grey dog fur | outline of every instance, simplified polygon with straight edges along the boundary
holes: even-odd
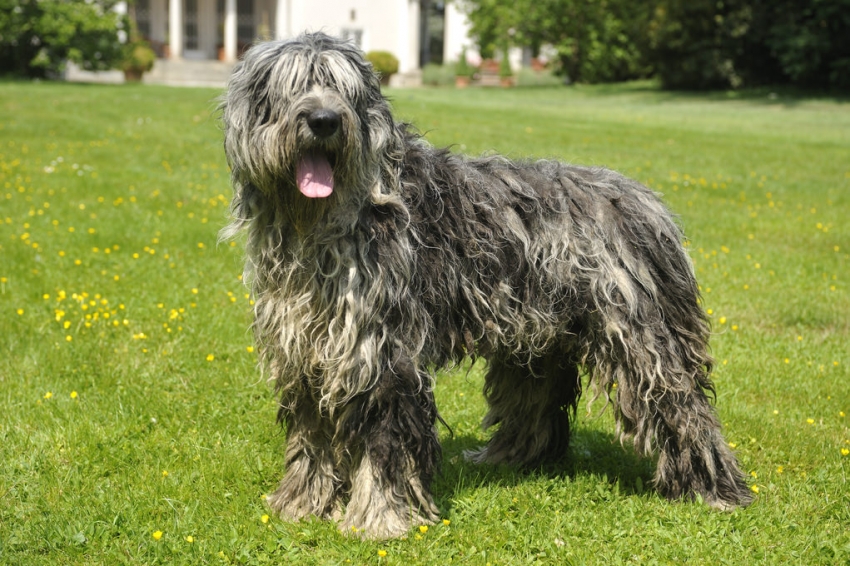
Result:
[[[722,510],[748,504],[752,498],[706,393],[715,393],[709,376],[713,362],[707,350],[710,326],[698,303],[699,293],[680,229],[655,193],[638,183],[607,169],[574,166],[553,160],[511,160],[497,156],[470,158],[430,146],[409,125],[395,122],[374,71],[356,47],[320,33],[255,45],[235,67],[222,103],[226,155],[232,170],[232,221],[221,234],[228,238],[247,228],[246,276],[255,297],[254,331],[262,364],[280,395],[279,419],[286,427],[285,475],[268,504],[285,520],[341,517],[340,529],[372,538],[391,538],[439,518],[430,487],[441,461],[433,389],[435,372],[468,356],[484,357],[489,362],[483,391],[490,407],[482,426],[497,428],[488,444],[465,455],[474,462],[531,466],[565,454],[584,372],[595,395],[612,401],[621,439],[631,439],[638,453],[658,456],[654,485],[667,498],[696,498]],[[334,191],[327,199],[307,199],[296,188],[296,163],[306,152],[321,152],[333,164]],[[317,136],[306,121],[318,109],[339,114],[339,130],[330,137]]]

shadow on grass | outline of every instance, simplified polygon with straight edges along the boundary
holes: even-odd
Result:
[[[496,466],[476,464],[466,461],[462,452],[480,446],[480,440],[471,435],[444,439],[442,443],[443,451],[442,473],[436,478],[433,489],[439,508],[445,513],[451,512],[454,501],[466,493],[491,486],[503,488],[516,487],[540,477],[556,480],[560,479],[567,483],[585,480],[611,484],[621,495],[632,496],[654,491],[651,484],[655,468],[655,459],[641,457],[628,445],[622,446],[613,434],[579,429],[573,432],[569,448],[566,454],[559,459],[533,468],[522,468],[504,465]]]
[[[593,85],[577,85],[570,87],[550,87],[554,88],[574,88],[590,96],[619,96],[632,94],[650,95],[659,103],[682,101],[745,102],[767,106],[795,107],[802,103],[815,101],[845,104],[850,103],[850,94],[841,91],[808,89],[786,86],[773,86],[755,87],[736,90],[707,90],[703,91],[663,89],[657,81],[649,80]]]

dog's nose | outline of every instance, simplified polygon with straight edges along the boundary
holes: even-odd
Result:
[[[340,115],[332,110],[326,109],[319,109],[311,113],[307,118],[307,123],[309,127],[315,135],[321,138],[325,138],[329,137],[338,131],[341,123]]]

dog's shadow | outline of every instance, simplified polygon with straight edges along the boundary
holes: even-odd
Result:
[[[591,480],[601,484],[608,484],[622,496],[637,496],[655,492],[651,486],[655,465],[654,459],[639,456],[630,446],[622,446],[614,435],[603,431],[578,429],[573,431],[570,446],[566,454],[557,460],[531,468],[522,468],[504,465],[496,466],[469,462],[463,456],[464,451],[479,448],[482,440],[473,435],[453,435],[442,439],[443,456],[442,471],[435,479],[433,489],[437,504],[444,514],[449,514],[457,503],[473,492],[495,486],[509,490],[542,478],[569,483]]]

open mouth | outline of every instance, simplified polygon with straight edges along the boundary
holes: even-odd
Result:
[[[313,150],[302,155],[296,166],[296,182],[301,193],[308,198],[325,198],[331,195],[334,187],[333,166],[334,156],[319,150]]]

